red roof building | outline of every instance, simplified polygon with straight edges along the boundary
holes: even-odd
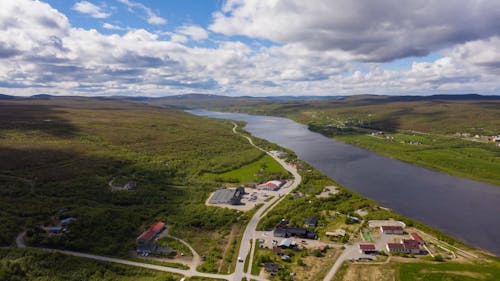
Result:
[[[368,254],[377,253],[377,251],[374,244],[359,244],[360,253],[364,254]]]
[[[404,232],[403,227],[399,226],[381,226],[381,231],[385,234],[403,234]]]
[[[148,244],[152,243],[157,236],[159,234],[164,230],[166,229],[165,223],[161,222],[156,222],[152,225],[145,231],[136,239],[137,244]]]
[[[413,233],[410,234],[411,238],[416,241],[417,241],[419,245],[424,245],[425,243],[425,242],[422,238],[418,233],[413,232]]]
[[[387,250],[392,253],[404,253],[406,252],[403,244],[401,243],[387,243]]]

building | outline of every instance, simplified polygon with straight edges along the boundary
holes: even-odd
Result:
[[[288,153],[283,151],[278,151],[274,150],[269,152],[279,158],[284,158],[289,156],[289,154]]]
[[[414,232],[410,234],[411,238],[416,241],[417,241],[419,245],[425,245],[425,242],[419,234],[415,232]]]
[[[407,252],[407,253],[418,254],[420,253],[419,243],[415,240],[407,239],[403,239],[402,242],[403,245]]]
[[[395,253],[414,254],[419,254],[420,252],[419,244],[416,240],[404,239],[399,243],[387,243],[387,250],[391,253]]]
[[[66,227],[74,221],[77,219],[73,217],[69,217],[69,218],[62,219],[60,224],[62,227]]]
[[[295,237],[311,239],[315,239],[318,237],[312,232],[311,232],[304,228],[294,227],[282,227],[280,228],[275,228],[273,235],[276,237],[282,237],[286,238],[291,237]]]
[[[404,230],[403,227],[399,226],[381,226],[380,228],[382,233],[387,234],[391,234],[400,235],[404,234]]]
[[[166,228],[165,223],[158,221],[160,222],[156,222],[152,225],[138,237],[137,236],[136,243],[138,245],[150,245],[154,242],[161,232],[163,232]]]
[[[255,187],[259,190],[278,191],[285,183],[284,181],[274,180],[273,181],[269,181],[265,183],[260,184]]]
[[[282,249],[280,247],[276,246],[274,246],[272,250],[273,254],[278,255],[282,255]]]
[[[263,264],[266,272],[272,273],[276,273],[278,271],[282,268],[280,264],[272,262],[267,262]]]
[[[361,254],[376,254],[379,252],[376,249],[374,244],[359,244],[359,249]]]
[[[222,204],[237,205],[241,204],[241,200],[243,196],[245,193],[245,191],[243,187],[237,187],[239,188],[231,189],[220,189],[216,191],[215,192],[212,196],[209,201],[210,204]]]
[[[305,219],[305,225],[308,227],[316,227],[318,223],[318,222],[317,218],[311,217]]]
[[[406,251],[403,244],[401,243],[387,243],[387,248],[388,252],[393,253],[406,253]]]
[[[346,235],[346,231],[342,229],[338,229],[333,232],[326,232],[325,234],[326,236],[337,237],[342,237]]]
[[[296,245],[295,241],[291,239],[285,238],[287,239],[283,239],[278,245],[278,247],[283,248],[288,248],[295,247]]]

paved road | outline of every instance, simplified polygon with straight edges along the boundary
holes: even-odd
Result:
[[[179,274],[188,277],[196,276],[233,281],[241,281],[244,276],[248,280],[252,279],[258,281],[268,281],[267,279],[252,275],[251,272],[245,274],[244,262],[237,262],[235,272],[230,275],[205,273],[199,272],[195,269],[200,262],[200,257],[190,245],[181,239],[176,238],[190,248],[193,253],[193,262],[194,266],[187,270],[126,260],[78,252],[43,248],[37,248],[50,252],[54,252],[101,261],[110,262],[138,267]],[[297,187],[301,183],[302,179],[296,169],[281,159],[273,155],[254,144],[251,138],[241,135],[248,140],[250,144],[259,149],[266,152],[288,171],[293,175],[294,179],[292,183],[278,191],[279,196],[276,196],[272,199],[264,204],[253,216],[245,229],[242,239],[239,253],[239,257],[246,258],[250,252],[250,262],[253,260],[253,252],[255,248],[255,240],[257,236],[256,227],[264,215],[277,205],[277,201],[281,201],[289,193]],[[26,247],[24,240],[26,233],[24,230],[16,238],[16,245],[21,248]],[[233,133],[237,134],[237,124],[234,123]],[[250,240],[253,240],[252,247],[250,245]],[[251,262],[249,264],[251,269]]]
[[[249,222],[243,234],[239,254],[238,256],[245,260],[249,254],[249,269],[251,270],[253,259],[253,253],[255,249],[255,240],[257,237],[256,227],[264,215],[278,204],[273,205],[276,201],[281,200],[289,193],[297,187],[298,187],[302,180],[300,175],[296,169],[281,159],[270,153],[255,145],[250,137],[242,135],[244,137],[248,140],[251,145],[265,152],[272,157],[282,166],[293,175],[294,179],[292,183],[288,187],[280,189],[278,193],[281,196],[276,196],[272,199],[264,204],[254,215]],[[248,280],[253,279],[261,281],[266,279],[255,277],[257,276],[250,276],[251,272],[245,273],[244,262],[237,262],[236,268],[233,274],[233,281],[240,281],[245,276]],[[237,131],[238,124],[234,123],[233,131],[235,134],[239,134]],[[251,247],[250,243],[251,239],[253,241]]]
[[[338,258],[328,273],[324,278],[323,281],[330,281],[334,277],[336,273],[343,263],[345,261],[355,257],[356,255],[357,257],[359,252],[357,244],[353,245],[345,245],[346,248]]]

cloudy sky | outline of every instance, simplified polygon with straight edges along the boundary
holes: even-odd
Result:
[[[188,93],[267,96],[272,95],[448,94],[466,93],[500,94],[500,1],[486,0],[413,0],[281,0],[187,0],[171,1],[115,0],[64,1],[0,0],[0,94],[29,95],[43,93],[58,95],[126,95],[159,96]]]

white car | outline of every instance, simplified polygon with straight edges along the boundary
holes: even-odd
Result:
[[[243,262],[243,259],[240,257],[238,257],[238,262]]]

